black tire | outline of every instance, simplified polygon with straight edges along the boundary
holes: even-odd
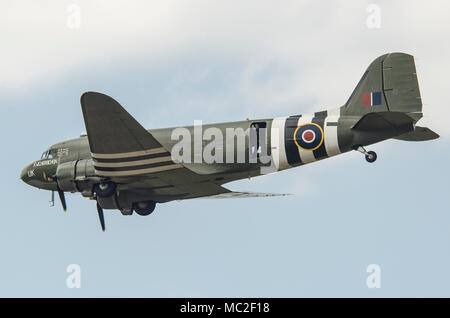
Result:
[[[97,184],[94,185],[93,193],[94,191],[98,197],[109,197],[113,195],[115,193],[116,189],[116,184],[113,182],[109,182],[111,181],[103,183]]]
[[[133,208],[136,213],[141,216],[146,216],[151,214],[154,210],[156,206],[156,202],[151,200],[147,201],[137,202],[133,203]]]
[[[371,163],[375,162],[377,158],[377,154],[373,151],[369,151],[366,155],[365,157],[367,162]]]

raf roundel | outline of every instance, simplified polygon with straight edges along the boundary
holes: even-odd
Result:
[[[297,127],[294,133],[294,139],[295,143],[299,148],[304,150],[311,151],[315,150],[321,146],[323,142],[323,131],[321,127],[317,124],[313,123],[307,123]]]

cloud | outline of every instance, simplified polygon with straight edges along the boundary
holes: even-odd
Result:
[[[248,112],[267,117],[337,107],[345,102],[368,64],[379,55],[393,51],[404,51],[415,55],[426,116],[424,122],[444,134],[450,134],[446,119],[450,114],[445,103],[446,75],[450,70],[447,61],[450,45],[446,40],[449,30],[448,16],[450,5],[447,1],[436,1],[431,4],[418,1],[376,1],[382,10],[381,29],[367,29],[367,6],[371,1],[355,3],[344,1],[317,2],[313,1],[220,1],[163,1],[91,1],[19,1],[3,2],[0,17],[0,27],[3,31],[0,65],[0,91],[19,92],[38,85],[51,85],[74,72],[127,65],[134,66],[144,64],[148,67],[195,59],[239,66],[232,89],[235,89]],[[71,29],[66,26],[71,13],[67,11],[71,3],[80,7],[80,29]],[[194,76],[207,77],[211,68],[208,62]]]

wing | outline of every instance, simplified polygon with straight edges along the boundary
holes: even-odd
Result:
[[[81,103],[93,164],[97,175],[107,177],[121,184],[124,190],[158,197],[160,201],[203,196],[231,192],[209,180],[207,176],[201,176],[186,168],[181,164],[173,161],[169,152],[116,101],[112,98],[104,94],[93,92],[86,92],[81,97]]]
[[[99,175],[110,177],[130,176],[182,168],[182,165],[172,161],[170,153],[143,127],[116,101],[107,95],[93,92],[87,92],[81,96],[81,104],[91,152],[96,172]]]
[[[259,197],[264,197],[283,196],[287,196],[292,194],[286,194],[268,193],[248,192],[229,192],[227,193],[220,194],[209,196],[203,197],[201,198],[208,199],[219,199],[238,198]]]

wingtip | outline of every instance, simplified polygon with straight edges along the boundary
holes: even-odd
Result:
[[[97,100],[98,99],[108,100],[112,100],[116,102],[115,99],[108,95],[103,93],[92,91],[85,91],[80,97],[80,102],[83,108],[87,105],[86,101],[87,102],[86,98]]]
[[[87,91],[83,93],[80,97],[80,103],[82,106],[83,108],[84,104],[84,100],[86,96],[86,95],[90,93],[91,92]]]
[[[91,91],[86,91],[81,95],[80,100],[80,101],[83,106],[83,102],[86,97],[93,94],[102,94],[97,92]]]
[[[433,131],[434,135],[435,133],[435,138],[433,139],[437,139],[441,137],[440,135]]]

